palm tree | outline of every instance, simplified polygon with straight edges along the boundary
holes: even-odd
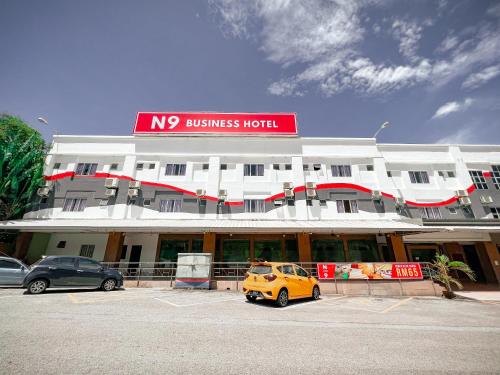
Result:
[[[450,275],[450,271],[460,271],[464,273],[473,281],[475,281],[475,275],[468,265],[463,262],[459,261],[450,261],[446,255],[441,254],[436,254],[436,257],[434,261],[431,266],[434,268],[435,272],[431,275],[431,279],[435,280],[439,282],[445,286],[446,290],[443,294],[446,298],[454,298],[455,295],[452,289],[452,284],[453,284],[460,289],[463,289],[463,285],[457,279]]]

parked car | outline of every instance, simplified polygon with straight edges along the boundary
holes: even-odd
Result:
[[[38,294],[43,292],[48,288],[100,288],[105,291],[110,291],[123,285],[123,275],[117,270],[108,268],[97,261],[89,258],[76,256],[47,256],[36,263],[32,265],[31,269],[24,279],[23,286],[31,294]]]
[[[243,285],[243,291],[246,297],[249,301],[253,302],[258,298],[262,298],[276,301],[278,306],[283,307],[287,305],[289,300],[304,298],[312,298],[316,300],[320,297],[320,292],[318,280],[310,275],[307,271],[297,265],[288,263],[266,262],[258,262],[253,264],[245,275],[245,279]]]
[[[0,257],[0,285],[17,286],[22,286],[25,277],[29,271],[29,267],[22,262],[14,258],[8,257]]]

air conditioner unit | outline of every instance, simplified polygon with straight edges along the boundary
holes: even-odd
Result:
[[[294,196],[294,193],[292,189],[285,189],[284,192],[285,198],[292,198],[293,200]]]
[[[196,196],[200,197],[201,196],[205,196],[205,192],[206,193],[204,189],[197,189],[196,192]]]
[[[50,180],[45,180],[42,186],[43,187],[52,188],[54,184],[54,181]]]
[[[480,196],[480,199],[481,203],[485,204],[489,204],[493,203],[493,198],[490,196]]]
[[[219,192],[218,196],[219,200],[225,200],[227,197],[227,190],[223,189],[220,189]]]
[[[141,187],[141,181],[130,181],[129,184],[129,189],[140,189]]]
[[[112,188],[117,188],[118,186],[118,179],[116,178],[106,178],[105,181],[105,187],[109,189]]]
[[[314,189],[306,189],[306,198],[308,199],[312,199],[316,197],[316,190]]]
[[[50,188],[46,187],[42,187],[37,190],[37,195],[39,195],[41,197],[46,197],[48,196],[50,192]]]
[[[468,197],[463,197],[459,198],[459,203],[464,206],[472,205],[471,204],[471,199]]]
[[[468,190],[457,190],[455,193],[456,197],[460,198],[461,197],[468,197],[469,195],[467,191]]]
[[[277,206],[282,206],[284,202],[281,200],[274,200],[274,205]]]
[[[307,190],[308,189],[316,189],[316,183],[314,182],[306,182],[305,186]]]
[[[378,200],[382,199],[382,195],[381,192],[382,191],[374,190],[372,192],[372,199],[374,200]]]
[[[139,190],[137,189],[128,189],[128,196],[131,197],[137,197],[139,194]]]
[[[106,189],[105,193],[106,197],[108,197],[115,196],[116,194],[116,189],[115,189],[110,188]]]
[[[293,189],[293,183],[291,182],[284,182],[283,184],[283,188],[284,190],[289,189]]]
[[[403,206],[405,205],[405,201],[404,198],[400,197],[396,197],[395,200],[396,205],[399,206]]]

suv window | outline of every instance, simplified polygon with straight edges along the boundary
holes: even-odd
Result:
[[[60,258],[56,258],[53,260],[54,264],[57,264],[63,266],[74,267],[75,265],[75,258],[69,257],[58,257]]]
[[[18,263],[14,261],[6,260],[0,260],[0,268],[5,269],[20,269],[21,267],[22,266]]]
[[[278,267],[279,271],[283,273],[284,274],[290,275],[294,275],[293,268],[293,266],[291,265],[285,265]]]
[[[308,275],[308,273],[303,269],[301,267],[295,266],[296,271],[297,275],[303,277],[307,277]]]
[[[267,274],[272,273],[272,267],[270,266],[253,266],[249,269],[249,273],[258,274]]]
[[[80,257],[79,262],[79,268],[82,269],[97,270],[101,269],[101,264],[96,261],[95,261],[88,259],[81,259]]]

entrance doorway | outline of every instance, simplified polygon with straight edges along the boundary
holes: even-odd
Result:
[[[133,245],[131,248],[131,252],[129,262],[129,269],[128,267],[129,274],[134,274],[136,273],[138,268],[139,268],[139,264],[142,250],[142,245]]]
[[[415,262],[419,262],[430,263],[435,260],[435,256],[439,253],[438,245],[407,245],[409,260]]]
[[[466,262],[469,266],[474,272],[476,276],[476,281],[479,283],[486,283],[487,281],[483,271],[479,257],[475,245],[462,245],[466,258]]]

